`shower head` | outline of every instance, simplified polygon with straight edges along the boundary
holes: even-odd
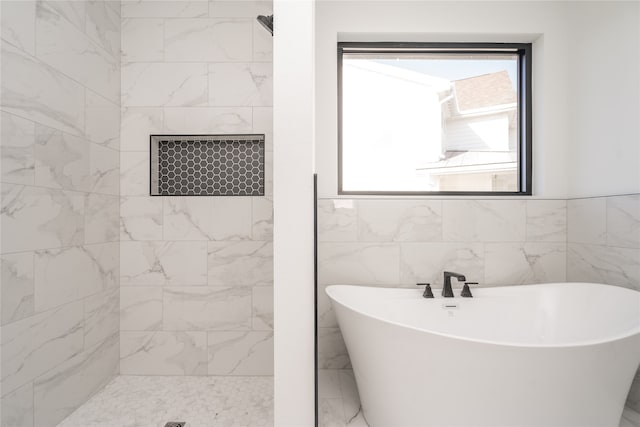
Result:
[[[263,27],[269,31],[272,36],[273,36],[273,15],[266,16],[264,15],[259,15],[258,17],[257,15],[257,20]]]

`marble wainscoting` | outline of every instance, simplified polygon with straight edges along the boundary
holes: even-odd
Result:
[[[322,199],[318,204],[319,250],[319,364],[321,369],[350,369],[350,363],[337,323],[324,289],[331,284],[414,287],[416,283],[430,282],[435,287],[442,286],[442,271],[447,270],[464,273],[468,280],[480,282],[480,286],[512,285],[547,282],[566,282],[567,214],[567,202],[563,200],[455,200]]]
[[[567,277],[568,281],[580,281],[610,284],[640,290],[640,194],[568,200],[568,224]],[[627,406],[640,413],[640,371],[638,371],[632,385],[627,401]]]
[[[478,281],[483,286],[530,284],[549,282],[582,281],[611,284],[640,290],[640,194],[566,200],[443,200],[323,199],[318,204],[319,236],[319,284],[318,301],[319,367],[328,383],[352,367],[335,317],[324,289],[331,284],[414,287],[417,282],[429,282],[436,287],[442,286],[442,271],[449,270],[466,274],[468,280]],[[349,420],[356,413],[333,400],[339,397],[335,391],[326,396],[322,412],[330,419]],[[640,373],[637,373],[626,404],[637,413],[640,409]],[[636,419],[632,412],[626,411],[628,420]]]

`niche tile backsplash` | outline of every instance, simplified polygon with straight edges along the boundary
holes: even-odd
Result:
[[[227,135],[173,136],[153,135],[151,139],[151,195],[175,196],[264,196],[265,156],[264,135]]]

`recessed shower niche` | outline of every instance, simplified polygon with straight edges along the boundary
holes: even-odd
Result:
[[[150,139],[151,165],[150,194],[162,196],[263,196],[265,188],[265,134],[247,134],[245,135],[152,135]]]

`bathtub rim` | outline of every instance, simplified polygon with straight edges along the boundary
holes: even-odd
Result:
[[[476,338],[434,331],[394,321],[366,313],[349,305],[343,303],[333,298],[330,292],[330,288],[358,288],[381,289],[388,289],[408,291],[412,291],[412,289],[407,287],[396,287],[361,285],[329,285],[325,287],[325,292],[329,298],[332,304],[336,303],[360,315],[380,321],[394,326],[411,329],[418,332],[431,334],[450,339],[466,341],[481,344],[507,347],[530,348],[542,348],[555,349],[595,346],[600,345],[607,344],[631,338],[635,336],[640,337],[640,321],[636,328],[624,333],[612,335],[604,339],[585,340],[576,342],[558,344],[514,343]],[[520,285],[492,286],[484,286],[485,289],[535,287],[543,285],[554,285],[558,286],[571,285],[594,285],[615,288],[640,294],[640,291],[619,286],[598,283],[586,282],[552,282],[547,283]],[[434,292],[440,289],[434,288]]]

